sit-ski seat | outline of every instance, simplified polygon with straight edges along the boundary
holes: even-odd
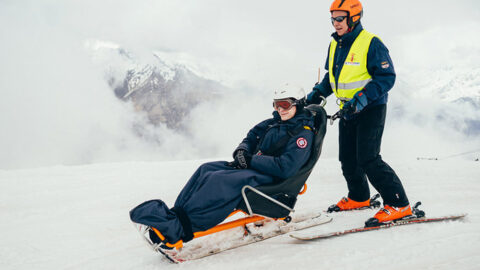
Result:
[[[254,188],[246,185],[242,190],[242,195],[244,199],[231,215],[233,215],[239,212],[243,212],[249,216],[232,221],[222,223],[208,230],[193,233],[194,239],[240,226],[246,226],[247,224],[263,220],[267,217],[276,219],[285,218],[292,212],[296,202],[296,199],[314,167],[320,155],[324,138],[326,131],[327,115],[322,105],[310,105],[305,108],[310,111],[314,117],[314,124],[313,131],[315,135],[310,159],[299,171],[296,175],[279,182]],[[183,240],[180,240],[176,243],[165,243],[166,247],[180,249],[183,245]],[[152,228],[162,241],[166,238],[156,229]]]
[[[314,116],[314,123],[313,132],[315,133],[311,156],[308,162],[299,170],[297,174],[287,179],[267,185],[260,186],[255,188],[246,185],[242,190],[243,199],[236,209],[241,210],[250,215],[259,215],[272,218],[283,218],[288,216],[293,210],[298,196],[305,184],[317,161],[320,155],[326,131],[327,119],[327,115],[322,105],[312,105],[306,107]]]

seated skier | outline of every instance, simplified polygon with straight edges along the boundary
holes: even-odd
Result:
[[[233,153],[234,160],[230,162],[223,161],[209,162],[202,165],[195,172],[177,197],[174,207],[170,209],[162,200],[154,200],[146,201],[130,211],[130,217],[133,222],[147,226],[149,239],[153,243],[163,245],[167,243],[173,244],[181,240],[187,242],[193,239],[193,233],[210,229],[223,221],[232,213],[242,200],[241,189],[246,185],[254,187],[268,184],[288,178],[296,174],[309,159],[314,136],[311,127],[313,127],[313,118],[310,112],[304,109],[305,93],[303,89],[294,87],[287,84],[275,90],[273,104],[274,109],[273,118],[265,120],[254,126]],[[158,232],[163,238],[159,237]]]

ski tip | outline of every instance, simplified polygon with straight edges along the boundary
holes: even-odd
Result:
[[[171,263],[176,264],[180,264],[178,263],[184,262],[184,260],[171,255],[164,251],[160,249],[157,250],[157,251],[164,256],[165,259]]]
[[[462,213],[457,215],[455,215],[459,218],[463,218],[469,215],[467,214],[469,213]]]
[[[439,218],[452,219],[457,219],[466,217],[469,214],[467,213],[458,213],[460,214],[446,215],[442,217]],[[431,218],[429,217],[427,216],[426,219]],[[434,217],[433,217],[432,218],[436,218]]]
[[[290,237],[298,240],[307,240],[310,238],[301,235],[293,234],[289,234]]]

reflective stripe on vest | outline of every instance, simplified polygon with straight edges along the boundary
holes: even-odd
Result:
[[[338,85],[337,87],[333,71],[334,58],[337,45],[337,41],[333,40],[331,41],[329,55],[329,78],[332,89],[338,99],[343,101],[350,100],[356,93],[364,88],[372,79],[372,78],[367,69],[367,55],[371,41],[375,35],[364,30],[362,30],[353,43],[349,51],[339,76],[338,81]],[[343,103],[339,106],[343,107]]]

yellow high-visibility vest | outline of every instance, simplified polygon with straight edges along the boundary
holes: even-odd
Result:
[[[333,73],[334,57],[337,44],[334,38],[331,42],[329,53],[329,80],[333,91],[337,98],[342,101],[339,107],[343,107],[343,103],[351,99],[359,91],[363,89],[365,85],[372,80],[372,78],[367,69],[367,56],[371,41],[376,35],[366,31],[367,30],[362,30],[353,43],[348,53],[342,69],[339,74],[338,85],[336,85],[336,81]]]

